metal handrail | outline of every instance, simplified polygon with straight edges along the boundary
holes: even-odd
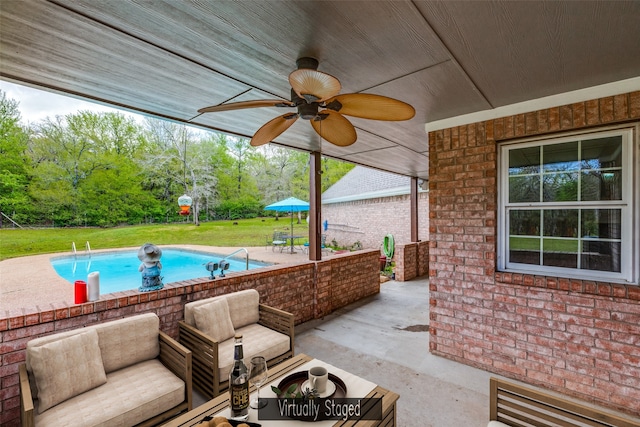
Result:
[[[85,254],[89,255],[90,258],[91,256],[91,250],[90,245],[88,241],[86,241],[85,248]]]
[[[75,242],[72,242],[72,250],[74,257],[77,257],[77,254]]]
[[[246,254],[246,270],[250,269],[249,268],[249,254],[247,249],[245,248],[241,248],[237,250],[222,259],[224,259],[229,258],[238,253],[244,251]]]

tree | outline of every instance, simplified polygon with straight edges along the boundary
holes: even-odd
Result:
[[[48,118],[29,129],[20,128],[18,104],[2,95],[0,102],[0,209],[11,212],[21,222],[62,225],[90,225],[109,226],[117,224],[174,220],[178,218],[177,198],[186,193],[193,198],[193,222],[198,224],[201,216],[223,218],[246,218],[262,215],[264,205],[291,196],[308,200],[309,157],[307,153],[275,146],[255,148],[245,139],[209,132],[199,132],[186,126],[150,118],[142,125],[120,113],[96,113],[84,111],[62,117]],[[329,159],[323,159],[322,188],[326,189],[353,166]]]
[[[185,126],[166,121],[148,118],[145,123],[151,146],[146,159],[143,163],[145,170],[149,171],[151,175],[150,180],[155,183],[164,182],[164,195],[167,202],[173,199],[174,206],[181,192],[189,195],[193,201],[192,207],[194,224],[199,225],[199,212],[202,201],[215,197],[216,178],[214,174],[214,164],[210,153],[206,148],[210,146],[205,139],[198,139],[196,133]]]
[[[305,193],[301,180],[295,178],[304,177],[308,154],[276,146],[268,146],[264,148],[264,156],[260,164],[255,165],[254,173],[258,178],[258,185],[263,197],[263,201],[267,204],[292,196],[304,199],[308,199],[308,186]]]
[[[119,113],[97,113],[83,111],[78,113],[46,120],[37,126],[31,142],[31,153],[34,164],[33,179],[30,188],[31,195],[37,201],[42,219],[50,219],[54,222],[75,225],[94,224],[106,226],[131,221],[129,215],[121,211],[122,199],[114,193],[114,189],[121,188],[140,195],[141,177],[136,174],[134,169],[136,154],[143,146],[140,128],[132,120]]]
[[[20,114],[17,101],[6,98],[6,94],[0,90],[0,211],[12,216],[17,223],[29,222],[30,217],[29,212],[31,205],[27,190],[29,179],[28,171],[29,161],[27,154],[28,131],[20,126]],[[0,225],[2,220],[0,214]]]

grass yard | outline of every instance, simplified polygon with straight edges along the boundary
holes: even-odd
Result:
[[[69,252],[74,241],[78,251],[83,251],[87,240],[93,250],[137,246],[149,242],[160,245],[173,244],[194,244],[199,245],[241,247],[264,246],[274,230],[288,230],[291,224],[290,217],[280,217],[278,221],[272,217],[231,221],[217,221],[202,223],[198,227],[191,223],[146,225],[111,228],[70,228],[48,229],[0,229],[0,260],[17,257],[48,253]],[[299,235],[308,235],[308,224],[304,220],[299,224],[294,216],[294,234]]]

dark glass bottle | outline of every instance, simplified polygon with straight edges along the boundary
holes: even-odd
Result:
[[[249,391],[249,383],[248,370],[243,361],[242,335],[235,335],[234,360],[234,364],[229,377],[230,404],[231,412],[231,419],[238,420],[247,420],[249,413],[249,404],[250,400]]]

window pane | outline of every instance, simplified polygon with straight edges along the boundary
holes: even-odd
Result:
[[[543,265],[550,266],[572,268],[577,268],[578,239],[561,239],[545,238],[543,241]]]
[[[617,136],[587,140],[582,142],[582,151],[581,155],[582,163],[582,169],[596,169],[620,167],[622,159],[622,137],[618,134]]]
[[[530,148],[513,149],[509,151],[509,175],[538,174],[540,170],[539,168],[540,162],[540,147],[528,147]]]
[[[517,235],[540,236],[540,225],[541,221],[540,210],[513,210],[509,212],[509,233],[512,235]]]
[[[500,189],[498,220],[498,247],[497,268],[536,274],[550,274],[565,277],[609,279],[637,282],[638,274],[635,268],[638,248],[634,238],[640,222],[636,209],[640,195],[630,184],[635,184],[638,153],[637,137],[630,125],[628,129],[605,129],[581,135],[558,134],[558,137],[544,136],[538,142],[530,138],[500,144],[499,181],[505,187]]]
[[[574,171],[579,170],[578,151],[578,141],[565,143],[546,145],[542,147],[543,166],[544,172],[551,172],[556,171],[560,172],[569,171]]]
[[[622,200],[622,170],[603,170],[585,172],[582,174],[581,191],[581,200],[588,201],[613,200]]]
[[[540,198],[540,180],[539,175],[534,175],[530,176],[518,176],[509,178],[509,202],[513,203],[524,202],[538,202]]]
[[[509,241],[510,246],[509,251],[509,262],[538,265],[540,264],[540,238],[516,237],[510,237]]]
[[[582,219],[581,236],[586,237],[609,239],[621,239],[621,209],[584,209],[582,212]]]
[[[621,272],[621,244],[617,242],[587,241],[583,241],[583,246],[581,258],[581,269],[616,272]]]
[[[544,236],[563,237],[578,237],[578,209],[555,209],[553,210],[545,210],[543,218],[544,222]]]
[[[543,202],[577,201],[578,185],[578,173],[572,172],[574,173],[556,173],[544,174],[543,182]]]

